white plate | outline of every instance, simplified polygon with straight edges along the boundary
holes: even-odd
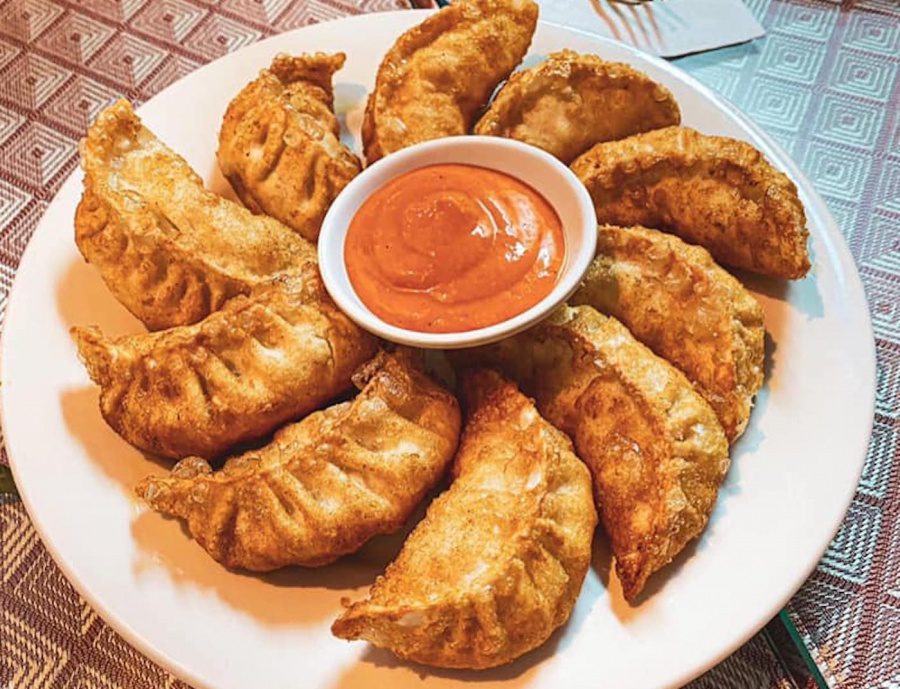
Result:
[[[446,687],[477,679],[480,686],[603,687],[622,689],[678,686],[729,654],[773,616],[814,567],[840,522],[858,481],[873,417],[874,347],[866,301],[850,255],[823,203],[787,156],[740,114],[676,68],[618,44],[552,25],[540,24],[529,59],[566,47],[629,62],[669,86],[682,105],[686,125],[751,141],[798,182],[808,211],[814,261],[812,276],[799,283],[752,281],[765,309],[771,352],[766,381],[748,430],[732,452],[734,461],[709,528],[700,541],[650,583],[650,594],[636,609],[624,604],[602,538],[571,621],[542,648],[507,667],[484,673],[438,672],[396,661],[387,653],[332,638],[328,630],[343,597],[361,595],[398,542],[386,538],[334,566],[315,571],[289,570],[262,578],[226,572],[185,536],[178,524],[145,511],[131,496],[137,479],[165,468],[130,448],[105,426],[96,407],[97,394],[79,363],[67,332],[73,324],[97,323],[111,333],[137,330],[137,324],[113,299],[91,267],[84,265],[73,243],[72,218],[81,189],[80,174],[73,174],[50,205],[23,258],[7,311],[2,350],[2,410],[7,446],[22,498],[45,544],[77,589],[129,642],[186,681],[201,688]],[[345,50],[348,64],[338,76],[337,101],[352,131],[358,128],[363,102],[380,58],[399,33],[425,17],[418,11],[362,16],[309,27],[253,45],[194,72],[153,99],[140,111],[148,126],[183,155],[220,191],[226,188],[218,174],[214,155],[219,121],[229,99],[278,51]]]

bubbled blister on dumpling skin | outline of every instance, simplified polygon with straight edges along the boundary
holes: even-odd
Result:
[[[650,575],[671,561],[707,524],[729,464],[727,439],[712,409],[680,371],[638,342],[619,322],[587,306],[563,307],[534,329],[495,344],[458,353],[457,360],[497,365],[520,383],[524,391],[534,396],[540,413],[573,439],[576,452],[591,470],[601,521],[610,539],[616,569],[626,599],[634,603]]]
[[[756,148],[745,142],[723,137],[705,135],[688,128],[668,127],[620,140],[598,144],[574,161],[570,167],[586,186],[593,199],[599,223],[623,226],[641,225],[673,233],[690,243],[704,246],[718,263],[778,278],[799,279],[806,275],[810,268],[805,213],[795,186],[787,176],[773,167]]]
[[[423,498],[439,482],[457,447],[461,419],[455,398],[425,375],[406,353],[391,355],[381,353],[353,378],[362,390],[354,399],[319,411],[278,430],[269,445],[228,459],[221,471],[212,471],[207,461],[196,457],[183,459],[168,476],[146,478],[135,490],[154,510],[186,520],[188,531],[213,558],[229,567],[265,572],[288,565],[321,566],[353,552],[373,536],[398,530]]]
[[[376,340],[353,324],[330,300],[313,265],[301,275],[284,276],[257,288],[249,295],[237,297],[199,323],[158,332],[108,339],[96,328],[72,328],[81,358],[94,382],[100,386],[100,408],[105,420],[117,433],[137,448],[175,459],[195,455],[211,459],[237,444],[264,436],[283,423],[312,411],[349,387],[352,372],[376,353]]]
[[[689,245],[672,235],[646,228],[603,226],[598,229],[597,257],[588,269],[582,284],[570,300],[571,305],[586,304],[621,321],[637,339],[682,371],[716,412],[729,440],[733,441],[746,429],[755,396],[763,384],[765,335],[762,306],[742,284],[714,262],[708,252],[701,247]]]
[[[510,383],[492,371],[479,371],[464,376],[467,421],[454,465],[452,485],[430,505],[426,515],[406,541],[398,557],[376,581],[366,599],[351,605],[331,627],[334,634],[345,639],[364,639],[405,659],[439,667],[481,669],[505,664],[544,643],[553,631],[568,620],[590,562],[592,537],[596,524],[589,472],[575,456],[568,438],[541,418],[531,402]]]
[[[84,258],[95,266],[116,298],[151,330],[195,323],[238,294],[248,294],[252,289],[273,276],[316,260],[315,247],[272,218],[256,217],[240,205],[209,192],[187,162],[159,140],[138,118],[129,102],[120,100],[101,112],[80,145],[85,189],[75,217],[75,240]]]
[[[316,241],[325,215],[333,200],[360,170],[360,161],[340,140],[340,126],[333,109],[333,74],[344,65],[345,54],[314,53],[296,56],[281,54],[232,100],[224,116],[219,135],[218,159],[221,170],[245,205],[255,212],[266,214],[280,221],[310,241]]]
[[[605,61],[596,56],[565,50],[550,54],[545,61],[536,66],[516,72],[502,88],[476,126],[474,134],[508,137],[542,148],[567,164],[598,142],[614,140],[649,130],[679,124],[681,119],[678,104],[666,88],[650,79],[647,75],[625,64]]]
[[[538,7],[532,0],[458,0],[401,35],[384,57],[377,73],[375,87],[368,100],[361,132],[366,160],[370,163],[393,152],[417,143],[443,137],[468,134],[494,90],[522,60],[529,47],[537,23]]]

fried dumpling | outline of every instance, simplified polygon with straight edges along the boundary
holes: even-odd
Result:
[[[572,305],[587,304],[621,321],[637,339],[681,370],[715,411],[730,441],[735,440],[746,428],[754,397],[763,384],[764,340],[763,311],[758,301],[732,276],[716,264],[703,248],[686,244],[675,236],[642,227],[627,228],[604,226],[598,229],[597,257],[589,268],[581,286],[569,301]]]
[[[340,140],[340,126],[333,109],[332,75],[344,65],[345,55],[316,53],[296,57],[281,54],[232,100],[225,114],[219,135],[218,159],[221,170],[245,205],[256,213],[264,213],[282,222],[310,241],[316,241],[324,216],[335,197],[360,170],[360,161]]]
[[[729,464],[727,440],[715,414],[682,373],[635,340],[623,325],[587,306],[561,308],[539,326],[507,340],[460,354],[467,359],[497,365],[518,380],[526,392],[535,396],[538,409],[552,423],[572,437],[576,452],[591,470],[601,521],[610,539],[616,569],[626,600],[634,602],[650,575],[671,561],[706,525]]]
[[[480,371],[466,377],[467,423],[453,469],[454,479],[449,489],[435,500],[404,545],[398,557],[376,581],[366,599],[351,605],[332,626],[332,633],[344,639],[364,639],[409,660],[440,667],[481,669],[505,664],[545,642],[554,629],[567,622],[590,562],[592,537],[597,519],[593,504],[589,471],[573,454],[570,440],[540,417],[532,403],[511,384],[492,371]]]
[[[353,377],[361,392],[354,399],[311,414],[299,422],[279,429],[270,444],[227,460],[222,470],[214,472],[204,458],[191,457],[180,461],[169,476],[146,478],[135,490],[154,510],[186,520],[189,532],[212,557],[227,566],[263,572],[289,565],[320,566],[353,552],[373,536],[399,530],[421,500],[439,482],[456,449],[460,427],[459,409],[454,397],[422,373],[404,353],[394,355],[380,354]]]
[[[353,371],[376,352],[376,339],[359,329],[331,303],[313,265],[304,276],[285,276],[255,289],[251,295],[236,297],[198,324],[109,340],[96,327],[71,329],[82,359],[93,381],[101,387],[100,406],[104,419],[121,436],[135,447],[176,460],[193,454],[211,459],[238,443],[263,436],[281,424],[309,412],[349,387]]]
[[[198,322],[233,296],[246,293],[270,277],[316,259],[315,247],[272,218],[256,217],[240,205],[209,192],[185,160],[156,138],[140,121],[129,102],[121,100],[102,111],[80,144],[81,162],[84,172],[84,193],[75,216],[75,240],[84,258],[96,267],[115,297],[151,330]]]
[[[567,164],[598,142],[620,139],[638,133],[680,123],[680,110],[672,94],[645,74],[625,64],[605,61],[596,56],[564,50],[550,55],[540,65],[516,72],[502,88],[476,126],[475,134],[508,137],[542,148]]]
[[[704,135],[688,128],[670,127],[637,135],[623,140],[598,144],[574,161],[571,168],[587,187],[593,199],[599,223],[624,226],[641,225],[666,231],[707,249],[718,262],[773,277],[801,279],[810,269],[805,214],[795,186],[786,175],[772,167],[759,151],[746,142],[722,137]]]
[[[468,134],[495,88],[522,60],[530,44],[537,23],[538,7],[532,0],[458,0],[403,34],[386,54],[378,70],[375,87],[368,100],[362,127],[362,136],[366,160],[370,163],[393,152],[416,143],[448,136]]]

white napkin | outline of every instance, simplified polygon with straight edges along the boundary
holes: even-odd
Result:
[[[673,57],[748,41],[763,36],[765,31],[741,0],[654,0],[635,5],[599,0],[539,0],[541,19],[569,26],[623,41],[648,52],[665,57]]]

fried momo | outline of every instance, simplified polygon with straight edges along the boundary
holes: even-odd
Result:
[[[360,161],[340,140],[340,126],[333,109],[332,75],[344,65],[345,55],[316,53],[294,57],[281,54],[232,100],[225,114],[219,135],[218,159],[221,170],[245,205],[256,213],[264,213],[280,221],[315,243],[326,212],[338,194],[360,170]]]
[[[354,381],[362,390],[354,399],[311,414],[299,422],[279,429],[270,444],[227,460],[222,470],[214,472],[204,458],[191,457],[181,460],[169,476],[146,478],[135,490],[154,510],[186,520],[189,532],[212,557],[228,567],[267,571],[288,565],[321,566],[354,551],[373,536],[399,530],[421,500],[439,482],[456,449],[461,424],[456,399],[412,365],[407,357],[382,354],[361,369]]]
[[[362,137],[366,160],[370,163],[393,152],[416,143],[448,136],[468,134],[495,88],[522,60],[530,44],[537,23],[538,7],[532,0],[458,0],[403,34],[386,54],[379,68],[374,89],[369,97],[362,126]]]
[[[589,471],[573,454],[570,440],[539,416],[532,403],[496,373],[485,370],[466,379],[468,421],[454,465],[454,479],[450,488],[433,502],[395,560],[376,581],[366,599],[351,605],[332,626],[332,633],[344,639],[364,639],[405,659],[439,667],[480,669],[505,664],[542,644],[570,615],[590,562],[592,537],[597,519],[593,504]]]
[[[587,306],[561,308],[542,324],[513,338],[462,355],[498,365],[519,381],[525,391],[535,396],[538,409],[552,423],[572,437],[577,454],[591,469],[601,521],[610,539],[616,569],[626,600],[634,602],[651,574],[670,562],[690,540],[701,534],[714,507],[718,490],[729,465],[727,440],[715,414],[682,373],[635,340],[623,325]]]
[[[649,132],[618,141],[598,144],[576,160],[570,167],[586,186],[593,199],[599,223],[624,226],[641,225],[666,231],[707,249],[718,262],[773,277],[801,279],[810,269],[805,214],[795,186],[786,175],[772,167],[758,150],[747,143],[723,137],[707,136],[688,128],[670,127]]]
[[[245,294],[270,277],[316,259],[315,248],[273,219],[253,216],[247,209],[205,190],[202,181],[185,160],[158,140],[141,122],[127,101],[121,100],[102,111],[79,146],[84,176],[84,192],[75,217],[75,240],[84,258],[96,267],[114,296],[151,330],[195,323],[238,294]]]
[[[735,440],[746,428],[754,397],[763,384],[764,350],[763,310],[757,300],[732,276],[716,264],[703,248],[686,244],[676,237],[651,229],[605,226],[598,229],[597,257],[589,268],[582,285],[569,301],[572,305],[587,304],[621,321],[637,339],[681,370],[715,411],[730,441]]]
[[[284,422],[308,413],[349,387],[352,371],[375,354],[375,339],[358,328],[329,300],[313,266],[306,276],[286,276],[254,290],[251,295],[237,297],[196,325],[109,340],[96,327],[71,329],[81,357],[93,381],[100,386],[100,409],[105,420],[121,437],[140,449],[175,459],[195,455],[211,459],[238,443],[262,437]]]
[[[618,139],[649,130],[679,124],[681,119],[678,105],[671,93],[646,75],[625,64],[605,61],[594,55],[579,54],[569,49],[552,54],[538,66],[515,73],[502,88],[475,128],[475,134],[508,137],[542,148],[567,164],[596,143]]]

